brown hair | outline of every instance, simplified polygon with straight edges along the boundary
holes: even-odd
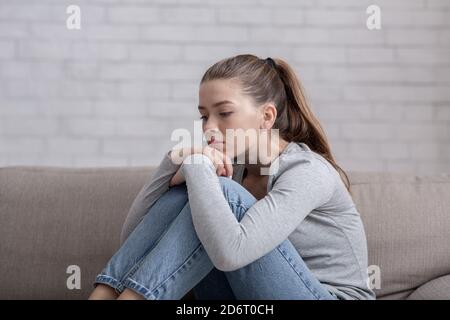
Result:
[[[324,157],[337,170],[349,193],[351,194],[349,178],[345,172],[337,164],[331,152],[330,146],[325,133],[319,121],[312,112],[305,96],[304,90],[293,69],[283,59],[261,59],[254,55],[248,54],[243,54],[220,60],[209,68],[203,76],[200,83],[217,79],[236,79],[240,82],[243,92],[252,98],[256,104],[260,105],[269,102],[273,102],[277,110],[277,117],[272,128],[279,129],[280,137],[289,142],[302,142],[308,145],[310,149]]]

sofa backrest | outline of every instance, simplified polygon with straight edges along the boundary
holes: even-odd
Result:
[[[92,284],[95,277],[118,248],[121,228],[133,200],[146,181],[150,179],[155,167],[107,168],[80,168],[16,166],[0,168],[0,299],[86,299],[93,288]],[[355,203],[362,216],[368,240],[369,256],[369,265],[378,266],[380,271],[381,288],[375,290],[379,298],[400,299],[409,297],[422,298],[446,295],[450,271],[450,174],[419,176],[405,174],[349,172]],[[77,288],[78,274],[81,288]]]

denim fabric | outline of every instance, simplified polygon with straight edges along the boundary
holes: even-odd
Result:
[[[338,299],[335,295],[330,293],[316,278],[308,268],[291,242],[287,239],[267,254],[253,262],[237,270],[224,272],[215,268],[197,236],[191,215],[186,184],[185,183],[170,188],[159,198],[98,275],[93,283],[94,287],[99,283],[107,284],[120,294],[126,288],[133,290],[149,300],[181,299],[192,288],[197,299],[253,300],[266,299],[278,300],[283,299],[293,300],[314,299]],[[228,178],[219,177],[222,190],[237,220],[241,220],[245,213],[257,200],[240,184]]]

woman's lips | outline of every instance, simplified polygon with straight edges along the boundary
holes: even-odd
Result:
[[[214,141],[209,144],[209,147],[219,150],[223,150],[224,148],[224,143],[220,141]]]
[[[208,144],[209,145],[220,144],[224,143],[221,141],[211,140],[213,141],[209,141]]]

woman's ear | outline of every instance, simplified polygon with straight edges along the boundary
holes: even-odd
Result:
[[[261,121],[260,128],[263,129],[271,129],[275,121],[277,116],[277,112],[276,107],[272,104],[267,104],[261,108]]]

